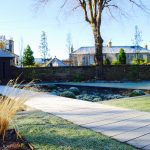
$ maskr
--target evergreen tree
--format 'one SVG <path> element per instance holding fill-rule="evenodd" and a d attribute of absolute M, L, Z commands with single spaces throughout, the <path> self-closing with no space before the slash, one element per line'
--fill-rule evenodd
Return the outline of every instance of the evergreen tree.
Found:
<path fill-rule="evenodd" d="M 119 54 L 118 59 L 118 63 L 121 64 L 126 64 L 126 55 L 124 49 L 121 48 Z"/>
<path fill-rule="evenodd" d="M 33 51 L 32 51 L 30 46 L 28 44 L 27 47 L 24 52 L 23 57 L 23 62 L 22 60 L 23 66 L 30 66 L 34 65 L 34 60 Z"/>
<path fill-rule="evenodd" d="M 41 53 L 42 60 L 45 64 L 46 62 L 47 57 L 48 59 L 48 50 L 49 52 L 48 48 L 47 37 L 46 32 L 42 31 L 41 38 L 41 40 L 39 48 Z"/>

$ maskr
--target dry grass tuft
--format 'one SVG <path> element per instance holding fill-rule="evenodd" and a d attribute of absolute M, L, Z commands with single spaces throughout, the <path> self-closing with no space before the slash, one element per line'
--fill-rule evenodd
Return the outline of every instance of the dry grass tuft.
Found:
<path fill-rule="evenodd" d="M 12 119 L 16 114 L 17 111 L 24 107 L 24 104 L 26 101 L 31 95 L 30 96 L 29 91 L 25 90 L 28 88 L 22 88 L 21 93 L 20 90 L 19 91 L 17 87 L 19 87 L 21 83 L 19 84 L 17 84 L 18 79 L 17 79 L 14 81 L 11 80 L 7 85 L 4 91 L 3 92 L 2 96 L 0 96 L 0 135 L 3 139 L 4 140 L 6 130 L 8 129 L 9 125 L 12 120 Z"/>

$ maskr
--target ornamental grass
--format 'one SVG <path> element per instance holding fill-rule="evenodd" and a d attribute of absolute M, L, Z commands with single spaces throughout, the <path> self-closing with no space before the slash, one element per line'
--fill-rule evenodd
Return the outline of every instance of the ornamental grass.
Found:
<path fill-rule="evenodd" d="M 18 90 L 18 87 L 20 87 L 21 83 L 19 84 L 17 84 L 18 79 L 9 81 L 5 89 L 0 96 L 0 137 L 3 138 L 3 142 L 4 140 L 6 131 L 11 123 L 12 123 L 11 125 L 15 127 L 15 126 L 12 121 L 13 118 L 16 114 L 16 112 L 24 108 L 25 104 L 25 103 L 31 95 L 27 89 L 27 87 L 23 87 L 22 90 Z"/>

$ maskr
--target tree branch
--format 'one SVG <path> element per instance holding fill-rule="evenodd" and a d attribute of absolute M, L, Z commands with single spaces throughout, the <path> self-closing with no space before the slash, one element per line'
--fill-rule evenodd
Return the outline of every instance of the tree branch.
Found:
<path fill-rule="evenodd" d="M 103 4 L 104 0 L 98 0 L 98 5 L 97 3 L 98 7 L 98 8 L 97 12 L 98 10 L 96 20 L 98 26 L 100 26 L 101 22 L 102 12 L 103 8 Z"/>
<path fill-rule="evenodd" d="M 97 0 L 93 0 L 92 7 L 93 5 L 93 11 L 94 11 L 93 13 L 95 20 L 97 16 Z"/>
<path fill-rule="evenodd" d="M 60 7 L 63 8 L 65 6 L 68 1 L 69 0 L 65 0 L 62 6 Z"/>
<path fill-rule="evenodd" d="M 91 23 L 91 22 L 88 16 L 87 10 L 86 1 L 84 0 L 79 0 L 81 6 L 84 12 L 85 16 L 85 20 L 90 23 Z"/>
<path fill-rule="evenodd" d="M 141 0 L 137 0 L 140 2 L 136 2 L 135 0 L 128 0 L 143 11 L 149 14 L 150 14 L 150 9 L 149 9 L 145 6 Z"/>
<path fill-rule="evenodd" d="M 92 3 L 91 0 L 88 0 L 88 5 L 91 18 L 91 22 L 94 22 L 94 18 L 93 13 Z"/>

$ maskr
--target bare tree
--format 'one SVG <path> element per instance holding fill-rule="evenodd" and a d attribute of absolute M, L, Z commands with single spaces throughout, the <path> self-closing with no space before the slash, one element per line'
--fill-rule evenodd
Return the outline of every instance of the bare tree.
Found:
<path fill-rule="evenodd" d="M 69 57 L 69 65 L 71 65 L 71 55 L 73 47 L 71 34 L 69 33 L 67 34 L 66 43 L 67 50 Z"/>
<path fill-rule="evenodd" d="M 84 13 L 85 21 L 89 23 L 93 32 L 95 43 L 95 52 L 96 50 L 95 57 L 95 62 L 98 67 L 98 72 L 97 76 L 100 78 L 102 74 L 103 62 L 103 56 L 102 52 L 103 46 L 103 39 L 101 35 L 101 28 L 102 18 L 102 14 L 105 9 L 107 9 L 109 13 L 110 13 L 113 18 L 113 8 L 118 9 L 116 10 L 122 11 L 121 7 L 120 7 L 119 3 L 122 5 L 122 0 L 119 0 L 118 2 L 115 0 L 73 0 L 76 1 L 77 2 L 77 6 L 74 7 L 74 9 L 78 8 L 82 8 L 82 9 Z M 130 3 L 135 6 L 145 11 L 145 7 L 143 3 L 143 0 L 125 0 L 125 1 Z M 43 4 L 45 4 L 51 0 L 38 0 Z M 68 1 L 68 3 L 72 1 L 72 0 L 64 0 L 63 5 L 64 6 Z M 123 9 L 126 9 L 126 6 L 122 6 L 125 8 Z"/>
<path fill-rule="evenodd" d="M 71 34 L 69 32 L 67 35 L 66 41 L 66 45 L 69 55 L 71 52 L 72 40 Z"/>
<path fill-rule="evenodd" d="M 46 61 L 48 58 L 48 54 L 49 50 L 48 47 L 47 36 L 45 31 L 42 31 L 41 38 L 41 40 L 39 48 L 41 53 L 42 60 L 45 64 L 46 62 Z"/>
<path fill-rule="evenodd" d="M 19 44 L 20 46 L 20 50 L 19 63 L 20 66 L 23 67 L 22 61 L 23 59 L 23 53 L 24 49 L 23 46 L 24 48 L 23 43 L 23 37 L 21 37 L 20 40 Z"/>
<path fill-rule="evenodd" d="M 139 29 L 137 25 L 135 27 L 135 31 L 134 36 L 133 43 L 135 47 L 136 59 L 139 60 L 139 54 L 141 49 L 140 45 L 143 40 L 142 39 L 142 33 Z"/>
<path fill-rule="evenodd" d="M 133 43 L 136 48 L 137 52 L 139 49 L 139 47 L 142 41 L 143 41 L 142 38 L 142 33 L 139 29 L 137 25 L 135 27 L 135 31 L 134 36 Z"/>

